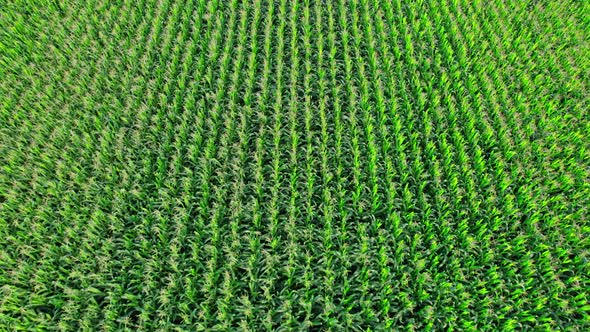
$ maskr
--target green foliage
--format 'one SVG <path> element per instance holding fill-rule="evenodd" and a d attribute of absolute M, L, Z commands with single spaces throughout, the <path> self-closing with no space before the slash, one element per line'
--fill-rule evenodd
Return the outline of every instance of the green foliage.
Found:
<path fill-rule="evenodd" d="M 35 0 L 0 3 L 0 330 L 210 331 L 313 330 L 347 331 L 432 330 L 495 331 L 499 330 L 590 331 L 590 82 L 589 5 L 582 1 L 353 0 L 349 1 L 276 0 L 86 1 Z"/>

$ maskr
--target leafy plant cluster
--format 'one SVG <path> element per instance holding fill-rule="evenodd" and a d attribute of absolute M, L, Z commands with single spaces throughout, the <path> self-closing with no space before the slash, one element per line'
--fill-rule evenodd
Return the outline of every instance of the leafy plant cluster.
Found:
<path fill-rule="evenodd" d="M 0 4 L 0 330 L 210 331 L 310 330 L 314 331 L 461 330 L 560 330 L 581 331 L 590 329 L 590 92 L 590 5 L 583 1 L 354 0 L 346 1 L 178 0 L 60 1 L 32 0 Z"/>

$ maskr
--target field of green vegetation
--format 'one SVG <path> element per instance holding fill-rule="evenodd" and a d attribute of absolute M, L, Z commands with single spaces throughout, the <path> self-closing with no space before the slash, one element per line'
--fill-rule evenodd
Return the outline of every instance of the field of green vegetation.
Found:
<path fill-rule="evenodd" d="M 0 0 L 0 331 L 398 331 L 462 330 L 469 331 L 590 331 L 590 1 L 437 0 L 279 0 L 120 0 L 116 1 Z"/>

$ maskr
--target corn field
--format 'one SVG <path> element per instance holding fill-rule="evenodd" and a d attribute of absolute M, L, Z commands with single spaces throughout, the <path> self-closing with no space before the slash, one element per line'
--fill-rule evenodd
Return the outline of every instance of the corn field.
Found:
<path fill-rule="evenodd" d="M 275 0 L 87 0 L 0 0 L 0 331 L 590 331 L 590 1 L 447 0 Z"/>

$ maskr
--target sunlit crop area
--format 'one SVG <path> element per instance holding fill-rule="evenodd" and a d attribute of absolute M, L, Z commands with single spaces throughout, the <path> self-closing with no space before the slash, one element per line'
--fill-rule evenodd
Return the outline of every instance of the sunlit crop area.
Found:
<path fill-rule="evenodd" d="M 440 0 L 279 0 L 129 0 L 109 1 L 17 0 L 0 2 L 0 331 L 201 331 L 463 331 L 590 331 L 590 1 Z"/>

